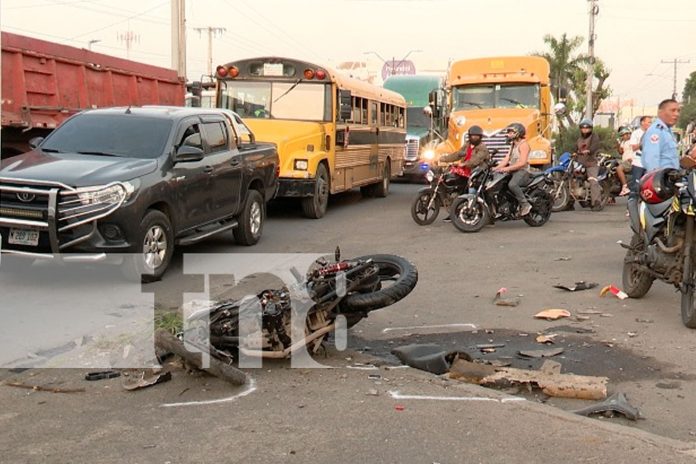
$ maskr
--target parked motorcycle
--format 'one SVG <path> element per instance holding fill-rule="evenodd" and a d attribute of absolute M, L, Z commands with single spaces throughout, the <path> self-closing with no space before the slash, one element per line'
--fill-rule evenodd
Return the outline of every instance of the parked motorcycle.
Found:
<path fill-rule="evenodd" d="M 471 179 L 472 184 L 477 186 L 474 193 L 461 195 L 455 199 L 450 209 L 450 218 L 457 229 L 463 232 L 477 232 L 493 220 L 500 220 L 504 221 L 522 219 L 530 226 L 537 227 L 544 225 L 551 215 L 553 200 L 547 189 L 551 181 L 549 176 L 544 173 L 531 173 L 527 184 L 522 187 L 532 206 L 531 212 L 524 216 L 520 216 L 519 211 L 520 207 L 507 185 L 512 173 L 494 173 L 492 169 L 498 162 L 492 161 L 485 166 L 476 168 L 472 174 Z"/>
<path fill-rule="evenodd" d="M 696 284 L 696 273 L 694 245 L 695 236 L 694 227 L 696 212 L 696 178 L 694 172 L 672 169 L 661 169 L 647 174 L 641 180 L 639 186 L 640 202 L 636 199 L 629 199 L 628 204 L 630 223 L 633 235 L 629 244 L 620 243 L 627 250 L 623 267 L 623 288 L 628 297 L 641 298 L 649 291 L 654 280 L 658 279 L 674 285 L 681 292 L 681 314 L 684 325 L 690 328 L 696 328 L 696 300 L 693 295 Z"/>
<path fill-rule="evenodd" d="M 583 207 L 591 207 L 590 183 L 585 166 L 575 159 L 575 155 L 565 151 L 559 159 L 559 164 L 548 169 L 544 172 L 549 175 L 552 180 L 550 191 L 553 201 L 552 212 L 566 211 L 575 200 Z M 613 183 L 616 178 L 615 169 L 611 170 L 610 163 L 600 157 L 598 181 L 601 189 L 600 203 L 602 207 L 608 203 Z M 619 181 L 618 193 L 622 189 Z"/>
<path fill-rule="evenodd" d="M 336 329 L 338 316 L 345 316 L 348 328 L 355 325 L 372 311 L 394 304 L 408 295 L 416 285 L 418 278 L 417 268 L 406 259 L 394 255 L 380 254 L 342 260 L 337 249 L 336 262 L 330 263 L 324 259 L 316 261 L 305 276 L 293 270 L 297 283 L 291 288 L 267 289 L 252 297 L 241 300 L 222 301 L 194 313 L 188 319 L 190 329 L 210 335 L 211 355 L 227 362 L 237 360 L 240 352 L 246 355 L 264 358 L 287 358 L 300 347 L 306 347 L 310 353 L 315 352 L 328 335 Z M 305 319 L 301 321 L 292 305 L 292 297 L 299 289 L 303 295 L 309 295 L 310 306 Z M 293 323 L 297 334 L 298 320 L 304 339 L 293 339 Z"/>
<path fill-rule="evenodd" d="M 433 223 L 439 215 L 440 209 L 444 207 L 448 211 L 454 199 L 466 190 L 466 183 L 462 183 L 461 179 L 452 178 L 447 167 L 438 167 L 434 166 L 426 173 L 425 177 L 430 185 L 419 190 L 411 206 L 411 214 L 414 221 L 419 225 L 428 225 Z"/>

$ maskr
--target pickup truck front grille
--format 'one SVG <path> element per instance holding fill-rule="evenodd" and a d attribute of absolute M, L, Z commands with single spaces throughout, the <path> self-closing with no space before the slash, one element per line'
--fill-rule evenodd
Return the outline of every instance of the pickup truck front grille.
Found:
<path fill-rule="evenodd" d="M 108 196 L 92 196 L 81 189 L 77 189 L 58 183 L 0 178 L 0 230 L 3 236 L 2 247 L 10 250 L 53 254 L 87 240 L 95 233 L 97 220 L 107 216 L 120 207 L 125 197 L 116 198 Z M 30 229 L 39 231 L 39 243 L 35 247 L 9 243 L 9 234 L 11 229 Z"/>

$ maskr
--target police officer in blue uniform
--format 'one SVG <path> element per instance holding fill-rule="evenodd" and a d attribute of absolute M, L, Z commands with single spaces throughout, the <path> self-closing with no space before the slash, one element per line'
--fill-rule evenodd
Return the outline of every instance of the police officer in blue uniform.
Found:
<path fill-rule="evenodd" d="M 648 129 L 643 136 L 641 145 L 643 166 L 646 171 L 662 168 L 679 168 L 679 158 L 676 140 L 671 129 L 679 119 L 680 111 L 679 103 L 673 99 L 666 99 L 659 104 L 658 111 L 658 116 Z"/>

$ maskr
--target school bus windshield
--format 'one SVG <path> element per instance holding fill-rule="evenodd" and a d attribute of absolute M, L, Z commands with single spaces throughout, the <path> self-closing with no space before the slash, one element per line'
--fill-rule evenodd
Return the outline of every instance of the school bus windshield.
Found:
<path fill-rule="evenodd" d="M 284 119 L 315 121 L 331 121 L 331 86 L 327 84 L 293 82 L 225 81 L 221 94 L 221 107 L 230 109 L 236 112 L 243 118 Z"/>
<path fill-rule="evenodd" d="M 487 85 L 468 85 L 455 87 L 453 90 L 454 111 L 480 109 L 503 108 L 539 108 L 540 97 L 538 84 L 512 84 L 508 85 L 498 84 L 491 84 Z"/>

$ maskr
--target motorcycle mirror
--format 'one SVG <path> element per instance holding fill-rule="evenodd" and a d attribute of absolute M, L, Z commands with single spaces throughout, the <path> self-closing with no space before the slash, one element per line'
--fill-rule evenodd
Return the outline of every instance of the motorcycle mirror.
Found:
<path fill-rule="evenodd" d="M 554 113 L 558 116 L 564 115 L 566 112 L 567 108 L 565 104 L 561 103 L 556 103 L 558 104 L 554 105 Z"/>

